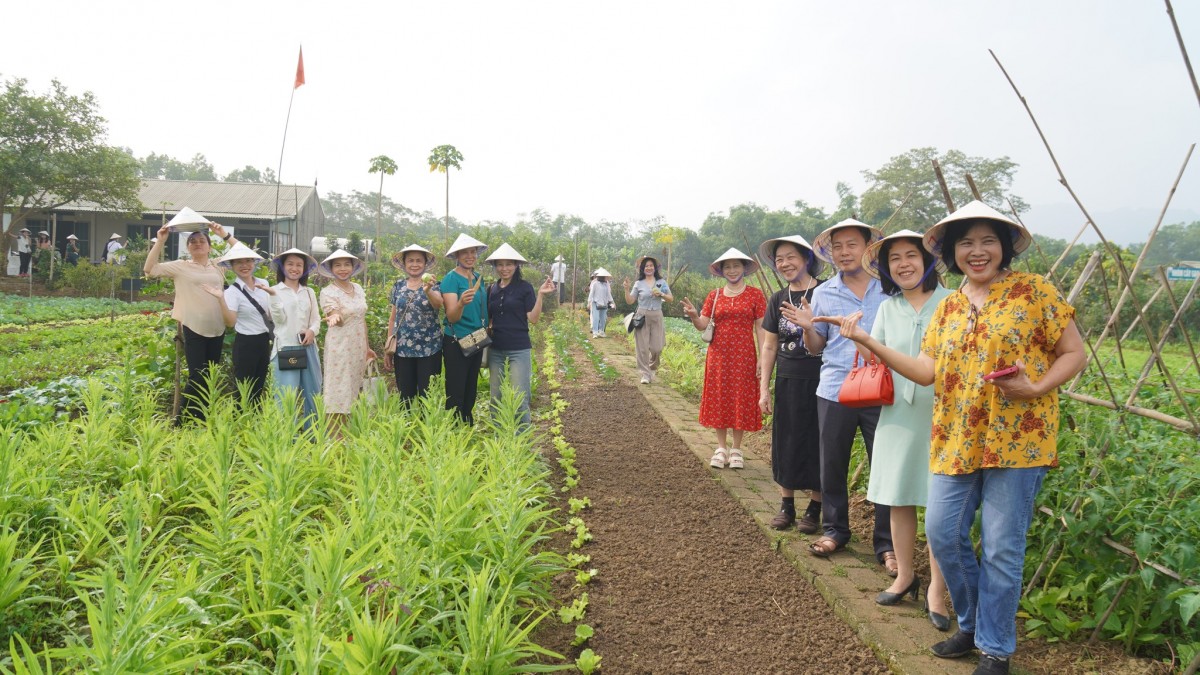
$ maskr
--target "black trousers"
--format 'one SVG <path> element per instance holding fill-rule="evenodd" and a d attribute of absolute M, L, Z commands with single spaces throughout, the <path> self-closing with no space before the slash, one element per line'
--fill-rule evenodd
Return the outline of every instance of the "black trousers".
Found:
<path fill-rule="evenodd" d="M 271 342 L 271 333 L 266 332 L 256 335 L 236 334 L 232 348 L 232 358 L 233 374 L 236 382 L 247 382 L 250 389 L 250 403 L 257 403 L 264 393 L 270 364 Z"/>
<path fill-rule="evenodd" d="M 440 352 L 429 356 L 421 357 L 405 357 L 395 356 L 393 361 L 396 384 L 402 401 L 406 403 L 426 392 L 433 376 L 437 375 L 442 367 L 442 354 Z"/>
<path fill-rule="evenodd" d="M 476 401 L 479 372 L 481 368 L 483 351 L 481 350 L 468 357 L 464 356 L 457 341 L 443 334 L 443 358 L 445 370 L 445 384 L 446 400 L 445 409 L 456 411 L 458 417 L 469 425 L 473 424 L 473 409 Z"/>
<path fill-rule="evenodd" d="M 24 275 L 29 273 L 32 254 L 31 252 L 19 252 L 19 261 L 20 265 L 18 273 Z"/>
<path fill-rule="evenodd" d="M 821 485 L 824 534 L 841 544 L 847 543 L 851 535 L 849 525 L 848 469 L 856 431 L 861 430 L 869 462 L 872 453 L 874 436 L 880 413 L 880 407 L 855 408 L 817 397 L 817 408 L 821 445 Z M 893 550 L 890 528 L 890 506 L 876 504 L 873 537 L 873 547 L 877 558 L 882 562 L 882 553 Z"/>
<path fill-rule="evenodd" d="M 219 363 L 223 346 L 224 336 L 208 337 L 202 336 L 183 325 L 185 359 L 188 369 L 188 377 L 183 393 L 183 407 L 181 417 L 191 417 L 199 421 L 205 421 L 204 409 L 206 402 L 204 398 L 206 378 L 210 367 Z"/>

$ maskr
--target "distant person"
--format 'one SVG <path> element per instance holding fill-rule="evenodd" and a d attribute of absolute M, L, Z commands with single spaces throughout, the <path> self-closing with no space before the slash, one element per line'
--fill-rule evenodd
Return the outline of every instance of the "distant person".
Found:
<path fill-rule="evenodd" d="M 554 292 L 554 285 L 550 277 L 545 277 L 544 282 L 537 288 L 522 278 L 521 265 L 527 259 L 505 242 L 485 261 L 493 264 L 498 280 L 487 289 L 487 314 L 494 342 L 487 349 L 491 399 L 494 410 L 501 400 L 503 383 L 507 382 L 520 393 L 520 423 L 526 428 L 531 424 L 530 405 L 532 390 L 532 343 L 528 328 L 540 318 L 543 306 L 543 296 Z"/>
<path fill-rule="evenodd" d="M 611 274 L 605 268 L 601 267 L 592 273 L 587 302 L 591 317 L 591 332 L 592 338 L 605 338 L 608 311 L 615 306 L 611 289 Z"/>
<path fill-rule="evenodd" d="M 627 277 L 622 282 L 626 297 L 626 302 L 635 305 L 635 318 L 640 317 L 643 325 L 634 329 L 637 366 L 641 376 L 640 384 L 652 384 L 660 364 L 660 357 L 665 345 L 665 336 L 662 307 L 664 301 L 674 301 L 668 283 L 663 279 L 657 259 L 648 255 L 638 258 L 635 264 L 638 275 L 637 282 L 631 283 Z"/>
<path fill-rule="evenodd" d="M 440 285 L 429 271 L 435 262 L 434 254 L 421 246 L 413 244 L 392 255 L 392 264 L 405 275 L 394 283 L 390 295 L 387 346 L 384 356 L 385 367 L 394 369 L 396 384 L 402 401 L 410 402 L 427 391 L 433 377 L 442 371 L 442 334 L 438 312 L 444 307 Z"/>
<path fill-rule="evenodd" d="M 122 264 L 124 260 L 124 255 L 120 253 L 124 248 L 120 241 L 121 235 L 113 233 L 110 238 L 105 247 L 104 258 L 105 262 L 112 264 Z M 161 233 L 159 238 L 162 238 Z"/>
<path fill-rule="evenodd" d="M 32 257 L 32 245 L 31 232 L 28 228 L 23 228 L 15 235 L 9 233 L 10 236 L 15 238 L 19 260 L 19 277 L 25 277 L 29 276 L 30 265 Z"/>
<path fill-rule="evenodd" d="M 38 250 L 51 250 L 52 248 L 50 236 L 50 232 L 42 231 L 38 233 L 37 240 L 37 246 Z"/>
<path fill-rule="evenodd" d="M 443 331 L 443 351 L 446 409 L 454 411 L 460 420 L 471 426 L 474 422 L 473 411 L 477 396 L 478 377 L 482 364 L 483 354 L 482 349 L 466 355 L 457 341 L 487 327 L 487 294 L 482 291 L 483 277 L 476 270 L 479 255 L 488 249 L 487 245 L 464 233 L 459 235 L 445 255 L 455 261 L 455 267 L 444 276 L 440 284 L 445 311 Z"/>
<path fill-rule="evenodd" d="M 325 409 L 332 433 L 339 437 L 348 415 L 361 390 L 368 362 L 377 357 L 369 345 L 366 322 L 367 302 L 363 288 L 351 279 L 365 270 L 365 262 L 344 250 L 340 249 L 326 257 L 318 267 L 320 274 L 332 281 L 320 292 L 320 306 L 329 327 L 324 341 L 323 388 Z"/>
<path fill-rule="evenodd" d="M 926 535 L 944 575 L 958 621 L 958 632 L 930 648 L 936 657 L 955 658 L 982 651 L 975 674 L 1002 675 L 1010 672 L 1009 660 L 1017 645 L 1016 619 L 1021 593 L 1027 538 L 1038 494 L 1048 470 L 1058 465 L 1059 388 L 1087 365 L 1083 341 L 1074 319 L 1075 311 L 1052 284 L 1039 275 L 1011 270 L 1013 258 L 1028 247 L 1033 239 L 1023 226 L 981 202 L 973 201 L 933 226 L 923 237 L 924 247 L 943 261 L 950 272 L 964 275 L 964 285 L 939 303 L 915 357 L 884 345 L 859 325 L 863 311 L 821 318 L 838 325 L 841 333 L 877 355 L 897 372 L 920 385 L 934 385 L 930 462 L 931 478 L 926 515 Z M 982 554 L 977 558 L 971 535 L 978 517 Z"/>
<path fill-rule="evenodd" d="M 824 558 L 844 548 L 850 540 L 848 478 L 849 463 L 856 433 L 861 432 L 869 461 L 872 455 L 880 407 L 850 407 L 839 402 L 839 392 L 855 361 L 856 345 L 828 324 L 813 324 L 813 315 L 844 315 L 860 310 L 868 317 L 863 328 L 868 329 L 885 297 L 877 280 L 868 275 L 862 266 L 862 258 L 868 246 L 882 237 L 879 230 L 853 219 L 846 219 L 820 233 L 813 241 L 815 254 L 823 260 L 833 264 L 838 272 L 814 291 L 812 305 L 803 300 L 801 308 L 785 311 L 785 316 L 804 328 L 804 343 L 810 351 L 823 353 L 821 376 L 817 391 L 819 426 L 821 441 L 821 480 L 824 535 L 808 546 L 811 554 Z M 874 555 L 893 578 L 899 573 L 890 533 L 890 513 L 885 505 L 876 505 L 873 538 Z"/>
<path fill-rule="evenodd" d="M 65 258 L 66 262 L 72 266 L 77 265 L 80 257 L 80 254 L 78 246 L 78 236 L 71 234 L 66 237 Z"/>
<path fill-rule="evenodd" d="M 565 302 L 565 294 L 566 290 L 565 286 L 567 266 L 561 253 L 555 259 L 551 266 L 551 277 L 558 290 L 558 299 L 559 303 Z"/>
<path fill-rule="evenodd" d="M 712 339 L 706 352 L 703 388 L 699 412 L 699 424 L 715 430 L 717 446 L 710 460 L 712 468 L 744 469 L 744 456 L 741 448 L 744 433 L 761 430 L 762 413 L 758 405 L 757 359 L 756 346 L 760 340 L 766 300 L 761 290 L 746 283 L 746 276 L 758 270 L 759 264 L 736 248 L 731 248 L 709 266 L 711 273 L 724 279 L 725 285 L 709 293 L 699 312 L 686 297 L 682 302 L 683 310 L 696 329 L 703 331 L 712 324 Z"/>
<path fill-rule="evenodd" d="M 784 310 L 802 306 L 803 302 L 810 302 L 821 281 L 817 278 L 823 267 L 822 261 L 816 258 L 809 243 L 801 236 L 795 235 L 768 240 L 759 246 L 759 257 L 783 278 L 788 287 L 774 293 L 768 300 L 763 321 L 763 337 L 760 352 L 759 405 L 763 414 L 779 413 L 772 416 L 771 464 L 773 477 L 780 490 L 782 501 L 780 511 L 770 523 L 773 529 L 786 530 L 794 524 L 799 532 L 812 535 L 818 531 L 821 519 L 820 444 L 817 396 L 822 361 L 821 352 L 811 353 L 803 341 L 803 329 L 782 315 Z M 798 490 L 808 493 L 809 500 L 803 514 L 797 517 L 794 493 Z M 774 398 L 771 397 L 771 378 L 774 373 Z"/>
<path fill-rule="evenodd" d="M 315 339 L 321 330 L 321 319 L 318 300 L 314 291 L 308 284 L 309 275 L 315 271 L 318 262 L 303 250 L 292 248 L 278 255 L 270 263 L 276 274 L 276 280 L 270 300 L 270 309 L 275 329 L 274 352 L 272 356 L 272 372 L 279 397 L 300 394 L 303 411 L 302 427 L 307 429 L 316 418 L 315 397 L 322 392 L 323 376 Z M 280 360 L 290 358 L 289 352 L 296 348 L 301 348 L 305 356 L 306 367 L 281 367 Z"/>
<path fill-rule="evenodd" d="M 180 325 L 188 371 L 187 380 L 183 393 L 184 405 L 179 418 L 175 421 L 178 426 L 186 417 L 204 422 L 206 402 L 202 395 L 207 389 L 206 379 L 210 368 L 220 362 L 226 328 L 220 302 L 204 289 L 204 285 L 223 287 L 225 278 L 223 270 L 210 260 L 211 246 L 209 231 L 233 246 L 239 242 L 217 222 L 207 222 L 208 231 L 191 232 L 186 241 L 189 258 L 160 263 L 162 247 L 173 230 L 170 222 L 158 229 L 157 240 L 147 257 L 143 270 L 147 277 L 164 277 L 174 280 L 175 291 L 172 316 Z"/>

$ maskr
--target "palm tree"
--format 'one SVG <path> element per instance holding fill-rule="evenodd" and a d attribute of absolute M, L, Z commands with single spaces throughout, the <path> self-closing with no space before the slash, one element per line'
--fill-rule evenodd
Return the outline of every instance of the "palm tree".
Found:
<path fill-rule="evenodd" d="M 449 242 L 449 180 L 450 176 L 449 169 L 453 167 L 461 170 L 461 163 L 464 159 L 462 154 L 452 145 L 440 145 L 433 149 L 428 159 L 430 172 L 439 171 L 446 174 L 446 214 L 445 219 L 446 241 Z"/>
<path fill-rule="evenodd" d="M 376 236 L 373 246 L 377 256 L 377 260 L 381 260 L 382 252 L 380 248 L 381 228 L 382 191 L 384 175 L 394 175 L 398 168 L 397 164 L 390 158 L 384 155 L 380 155 L 371 159 L 369 173 L 380 173 L 380 184 L 377 205 L 377 219 Z"/>

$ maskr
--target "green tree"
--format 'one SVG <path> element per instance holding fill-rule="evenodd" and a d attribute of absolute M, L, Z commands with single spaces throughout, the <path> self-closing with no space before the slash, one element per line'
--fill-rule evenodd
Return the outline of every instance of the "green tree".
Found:
<path fill-rule="evenodd" d="M 364 250 L 364 245 L 362 237 L 358 232 L 351 232 L 348 238 L 346 249 L 351 254 L 361 258 Z"/>
<path fill-rule="evenodd" d="M 373 157 L 370 161 L 369 173 L 380 173 L 380 184 L 377 203 L 376 216 L 376 236 L 374 244 L 377 248 L 380 242 L 381 234 L 382 203 L 383 195 L 382 191 L 384 175 L 393 176 L 398 168 L 395 162 L 390 158 L 384 155 Z M 377 256 L 381 259 L 382 251 L 376 248 Z"/>
<path fill-rule="evenodd" d="M 874 171 L 862 171 L 872 185 L 860 196 L 859 217 L 867 223 L 881 224 L 893 214 L 911 191 L 912 195 L 903 210 L 889 225 L 890 232 L 905 228 L 922 231 L 947 215 L 946 205 L 932 165 L 933 160 L 938 160 L 956 207 L 960 207 L 974 198 L 964 176 L 970 173 L 986 203 L 1005 212 L 1009 211 L 1007 199 L 1020 214 L 1028 209 L 1028 205 L 1018 196 L 1011 194 L 1010 188 L 1017 165 L 1006 156 L 994 159 L 968 156 L 957 150 L 950 150 L 943 154 L 933 147 L 916 148 L 888 160 L 885 165 Z"/>
<path fill-rule="evenodd" d="M 449 243 L 449 190 L 450 168 L 455 168 L 461 170 L 461 163 L 464 159 L 462 154 L 452 145 L 441 145 L 432 149 L 428 161 L 431 172 L 438 171 L 446 174 L 446 188 L 445 193 L 446 199 L 445 234 L 447 243 Z"/>
<path fill-rule="evenodd" d="M 124 150 L 105 144 L 106 120 L 100 115 L 94 94 L 72 95 L 57 79 L 43 96 L 28 89 L 26 79 L 7 80 L 0 96 L 0 214 L 7 210 L 12 217 L 8 232 L 15 232 L 31 213 L 52 209 L 70 202 L 84 200 L 99 204 L 103 209 L 128 214 L 142 212 L 135 161 Z"/>
<path fill-rule="evenodd" d="M 209 181 L 218 181 L 215 170 L 202 153 L 197 153 L 188 163 L 164 154 L 160 155 L 153 152 L 138 161 L 140 165 L 139 174 L 140 178 L 178 180 Z"/>
<path fill-rule="evenodd" d="M 269 167 L 260 170 L 250 165 L 246 165 L 243 169 L 236 169 L 227 174 L 222 180 L 225 182 L 235 182 L 258 183 L 275 184 L 279 182 L 274 170 Z"/>

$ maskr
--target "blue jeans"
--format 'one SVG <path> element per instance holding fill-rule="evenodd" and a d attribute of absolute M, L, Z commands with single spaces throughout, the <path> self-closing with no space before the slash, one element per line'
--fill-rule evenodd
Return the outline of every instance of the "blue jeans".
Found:
<path fill-rule="evenodd" d="M 296 370 L 279 370 L 278 365 L 278 357 L 271 359 L 271 370 L 276 387 L 276 397 L 287 395 L 294 395 L 298 392 L 302 398 L 304 419 L 301 424 L 306 430 L 316 415 L 315 396 L 321 393 L 323 380 L 319 357 L 316 344 L 304 347 L 308 357 L 308 368 Z"/>
<path fill-rule="evenodd" d="M 975 632 L 975 646 L 990 655 L 1007 659 L 1016 649 L 1016 617 L 1021 591 L 1027 532 L 1031 523 L 1035 500 L 1047 472 L 1047 467 L 1028 468 L 990 468 L 963 475 L 932 474 L 926 516 L 926 534 L 949 589 L 961 632 Z M 977 561 L 970 535 L 976 512 L 982 506 L 981 527 L 982 559 Z"/>
<path fill-rule="evenodd" d="M 607 306 L 598 309 L 593 302 L 591 310 L 591 329 L 593 334 L 603 334 L 606 328 L 608 308 Z"/>
<path fill-rule="evenodd" d="M 501 400 L 505 366 L 508 366 L 508 377 L 512 387 L 521 394 L 521 421 L 523 425 L 529 425 L 531 421 L 530 408 L 532 370 L 531 349 L 513 350 L 500 350 L 488 348 L 488 359 L 490 390 L 493 407 Z"/>

